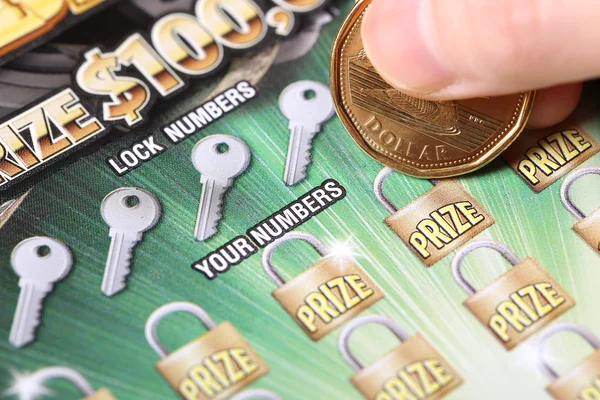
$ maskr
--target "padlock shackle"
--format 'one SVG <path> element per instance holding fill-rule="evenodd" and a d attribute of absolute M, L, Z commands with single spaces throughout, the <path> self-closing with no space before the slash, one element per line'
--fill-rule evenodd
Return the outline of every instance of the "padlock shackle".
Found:
<path fill-rule="evenodd" d="M 375 195 L 378 200 L 384 207 L 389 214 L 395 214 L 399 209 L 385 196 L 384 191 L 384 184 L 386 180 L 394 171 L 394 170 L 388 167 L 385 167 L 379 172 L 374 181 L 374 191 Z"/>
<path fill-rule="evenodd" d="M 363 369 L 362 363 L 355 358 L 350 349 L 349 344 L 349 340 L 352 333 L 359 327 L 370 324 L 378 324 L 386 326 L 389 329 L 398 337 L 401 342 L 408 340 L 410 336 L 394 321 L 387 317 L 379 315 L 369 315 L 357 318 L 348 323 L 341 333 L 338 343 L 338 349 L 348 364 L 357 372 Z"/>
<path fill-rule="evenodd" d="M 164 305 L 155 310 L 149 317 L 147 320 L 145 328 L 145 336 L 147 341 L 153 350 L 163 359 L 169 355 L 168 351 L 161 343 L 157 333 L 157 328 L 160 321 L 165 317 L 176 312 L 186 312 L 196 317 L 209 330 L 215 329 L 217 325 L 204 309 L 195 304 L 187 302 L 173 302 Z"/>
<path fill-rule="evenodd" d="M 476 293 L 476 289 L 466 279 L 463 274 L 462 268 L 465 257 L 475 250 L 482 248 L 488 248 L 496 251 L 502 255 L 512 266 L 515 266 L 522 261 L 506 246 L 500 243 L 492 241 L 477 241 L 469 244 L 462 248 L 455 256 L 452 262 L 452 273 L 455 279 L 465 291 L 471 296 Z"/>
<path fill-rule="evenodd" d="M 590 344 L 595 350 L 600 349 L 600 339 L 591 331 L 587 328 L 581 325 L 573 323 L 556 323 L 542 332 L 537 342 L 537 352 L 542 371 L 547 378 L 552 381 L 556 380 L 559 376 L 557 372 L 546 362 L 544 355 L 545 343 L 549 338 L 558 333 L 569 331 L 578 334 Z"/>
<path fill-rule="evenodd" d="M 586 218 L 585 213 L 578 207 L 574 203 L 571 198 L 571 191 L 573 184 L 581 178 L 587 175 L 600 175 L 600 167 L 589 167 L 580 169 L 567 176 L 563 182 L 560 192 L 562 202 L 566 209 L 572 214 L 579 220 L 582 220 Z"/>
<path fill-rule="evenodd" d="M 251 389 L 238 394 L 238 395 L 231 398 L 230 400 L 252 400 L 256 399 L 273 400 L 283 400 L 280 396 L 268 390 L 262 389 Z"/>
<path fill-rule="evenodd" d="M 279 273 L 275 269 L 272 262 L 272 257 L 275 250 L 284 243 L 293 240 L 301 240 L 306 242 L 313 246 L 318 253 L 323 257 L 327 256 L 330 252 L 328 248 L 315 236 L 306 232 L 300 231 L 292 231 L 275 240 L 265 247 L 262 256 L 263 267 L 266 272 L 278 286 L 284 286 L 285 281 Z"/>
<path fill-rule="evenodd" d="M 389 214 L 394 214 L 398 211 L 398 207 L 397 207 L 385 196 L 384 191 L 384 184 L 387 179 L 394 171 L 393 169 L 388 167 L 384 167 L 377 175 L 374 181 L 374 192 L 377 199 L 384 207 Z M 435 186 L 439 184 L 442 181 L 438 179 L 433 179 L 429 181 Z"/>
<path fill-rule="evenodd" d="M 73 369 L 65 367 L 55 366 L 53 367 L 48 367 L 40 369 L 31 376 L 31 379 L 35 381 L 41 381 L 42 384 L 53 379 L 64 379 L 74 384 L 85 397 L 95 394 L 95 391 L 86 379 L 80 373 Z"/>

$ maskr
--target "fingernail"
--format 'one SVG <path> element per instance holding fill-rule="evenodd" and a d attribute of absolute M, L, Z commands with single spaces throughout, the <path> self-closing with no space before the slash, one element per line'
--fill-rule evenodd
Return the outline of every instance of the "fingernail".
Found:
<path fill-rule="evenodd" d="M 375 0 L 368 9 L 363 23 L 362 30 L 363 41 L 367 55 L 382 77 L 399 89 L 409 92 L 426 94 L 438 91 L 450 85 L 454 80 L 454 76 L 440 63 L 431 50 L 431 46 L 425 33 L 421 22 L 421 11 L 423 3 L 421 0 Z"/>

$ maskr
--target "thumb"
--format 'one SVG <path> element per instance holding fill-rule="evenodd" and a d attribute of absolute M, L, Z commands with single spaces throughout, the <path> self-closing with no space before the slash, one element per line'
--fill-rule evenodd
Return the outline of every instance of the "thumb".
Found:
<path fill-rule="evenodd" d="M 439 100 L 501 95 L 579 81 L 600 76 L 600 47 L 597 42 L 600 35 L 600 2 L 594 0 L 374 0 L 368 9 L 362 28 L 363 40 L 367 54 L 382 77 L 401 90 L 423 97 Z"/>

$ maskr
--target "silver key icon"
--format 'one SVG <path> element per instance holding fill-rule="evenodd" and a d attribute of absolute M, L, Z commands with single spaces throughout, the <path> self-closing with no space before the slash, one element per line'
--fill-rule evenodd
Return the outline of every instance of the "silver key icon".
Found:
<path fill-rule="evenodd" d="M 229 135 L 218 134 L 207 137 L 199 141 L 195 146 L 192 152 L 192 160 L 195 167 L 201 174 L 202 191 L 195 229 L 195 237 L 200 241 L 204 241 L 217 233 L 217 227 L 222 215 L 222 205 L 226 191 L 232 186 L 234 178 L 242 174 L 248 168 L 251 158 L 251 153 L 247 144 L 240 139 Z"/>
<path fill-rule="evenodd" d="M 311 155 L 312 141 L 321 128 L 322 124 L 329 120 L 334 114 L 334 105 L 329 87 L 319 82 L 309 81 L 298 81 L 286 87 L 280 95 L 279 106 L 281 111 L 289 121 L 289 128 L 291 132 L 284 175 L 284 180 L 287 185 L 294 185 L 305 179 L 307 174 L 307 169 L 311 161 Z"/>
<path fill-rule="evenodd" d="M 15 247 L 11 255 L 11 262 L 13 269 L 20 278 L 19 282 L 20 292 L 11 330 L 9 340 L 12 346 L 20 348 L 35 340 L 36 329 L 40 322 L 43 302 L 46 296 L 52 291 L 54 283 L 66 277 L 72 268 L 72 256 L 68 247 L 62 243 L 54 239 L 46 237 L 32 237 L 21 242 Z"/>
<path fill-rule="evenodd" d="M 127 276 L 131 273 L 130 269 L 133 247 L 143 238 L 143 233 L 155 226 L 161 217 L 161 205 L 157 198 L 148 191 L 137 188 L 120 188 L 107 195 L 101 204 L 101 213 L 104 220 L 110 227 L 109 236 L 112 238 L 106 263 L 102 285 L 102 292 L 107 296 L 112 296 L 125 289 Z"/>

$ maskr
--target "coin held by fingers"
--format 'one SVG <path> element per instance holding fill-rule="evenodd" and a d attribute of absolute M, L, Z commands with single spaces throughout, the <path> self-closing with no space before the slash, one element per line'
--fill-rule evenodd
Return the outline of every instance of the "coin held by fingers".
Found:
<path fill-rule="evenodd" d="M 331 84 L 338 114 L 346 128 L 357 144 L 366 152 L 381 163 L 404 173 L 423 178 L 443 178 L 469 173 L 489 163 L 511 144 L 524 129 L 531 111 L 535 92 L 526 92 L 495 97 L 444 101 L 433 101 L 414 97 L 395 88 L 380 76 L 365 52 L 361 36 L 361 27 L 365 13 L 374 0 L 363 0 L 358 2 L 341 28 L 333 48 L 331 71 Z"/>

